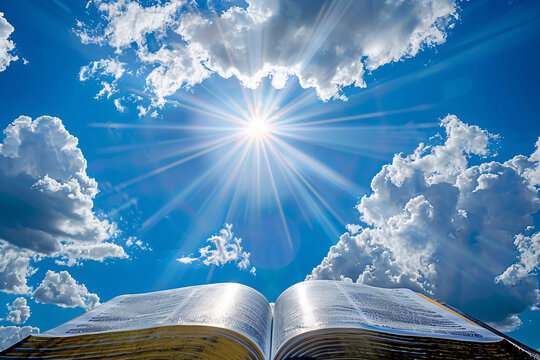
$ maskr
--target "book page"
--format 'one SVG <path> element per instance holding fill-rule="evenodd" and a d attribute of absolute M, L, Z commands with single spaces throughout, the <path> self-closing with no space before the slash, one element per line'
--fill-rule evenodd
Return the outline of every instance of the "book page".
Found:
<path fill-rule="evenodd" d="M 128 295 L 119 296 L 76 318 L 58 327 L 41 334 L 39 336 L 65 336 L 117 331 L 143 329 L 163 326 L 180 325 L 198 325 L 213 326 L 231 330 L 243 335 L 255 343 L 267 359 L 270 351 L 270 341 L 272 321 L 272 315 L 269 303 L 264 296 L 247 286 L 231 283 L 224 283 L 189 287 L 144 294 Z"/>
<path fill-rule="evenodd" d="M 286 290 L 275 303 L 272 354 L 276 353 L 285 342 L 294 337 L 307 331 L 334 328 L 357 328 L 380 331 L 395 334 L 436 337 L 446 339 L 455 339 L 482 342 L 500 341 L 501 337 L 469 321 L 407 289 L 387 289 L 358 284 L 336 281 L 313 280 L 297 284 Z"/>

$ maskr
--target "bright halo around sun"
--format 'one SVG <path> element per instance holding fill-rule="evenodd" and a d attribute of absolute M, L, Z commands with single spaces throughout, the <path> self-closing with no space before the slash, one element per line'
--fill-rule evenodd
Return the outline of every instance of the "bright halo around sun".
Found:
<path fill-rule="evenodd" d="M 247 136 L 257 139 L 262 139 L 269 135 L 270 131 L 269 125 L 267 120 L 261 117 L 256 116 L 252 118 L 247 122 L 245 130 Z"/>

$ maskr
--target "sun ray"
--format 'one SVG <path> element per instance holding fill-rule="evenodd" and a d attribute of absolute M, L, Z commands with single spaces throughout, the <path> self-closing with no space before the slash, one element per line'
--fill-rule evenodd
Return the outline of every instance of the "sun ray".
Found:
<path fill-rule="evenodd" d="M 229 190 L 234 183 L 236 184 L 236 188 L 240 187 L 239 186 L 238 173 L 239 175 L 240 170 L 245 164 L 245 160 L 249 153 L 250 145 L 245 146 L 239 158 L 234 167 L 227 178 L 224 185 L 220 187 L 220 192 L 217 197 L 217 201 L 223 201 Z M 233 192 L 233 201 L 234 199 L 235 192 Z M 249 142 L 250 140 L 246 140 Z M 230 205 L 229 208 L 230 210 Z"/>
<path fill-rule="evenodd" d="M 332 169 L 310 156 L 295 148 L 289 145 L 285 142 L 274 136 L 273 139 L 276 143 L 285 148 L 288 153 L 299 159 L 299 162 L 308 165 L 308 168 L 313 170 L 317 173 L 344 188 L 349 189 L 352 193 L 357 194 L 361 191 L 358 186 Z M 277 150 L 276 155 L 282 154 L 284 152 Z M 286 161 L 290 166 L 289 160 Z"/>
<path fill-rule="evenodd" d="M 210 152 L 218 149 L 235 140 L 236 137 L 231 137 L 233 138 L 219 143 L 215 145 L 210 148 L 202 150 L 196 153 L 178 160 L 171 163 L 158 168 L 145 174 L 139 176 L 115 186 L 116 190 L 122 189 L 144 180 L 148 178 L 156 175 L 194 159 Z"/>
<path fill-rule="evenodd" d="M 248 166 L 247 162 L 245 160 L 249 153 L 250 149 L 248 144 L 245 149 L 240 162 L 234 172 L 232 177 L 230 177 L 227 185 L 230 186 L 233 181 L 235 181 L 235 185 L 231 200 L 226 214 L 226 218 L 231 218 L 236 211 L 236 205 L 239 200 L 240 192 L 245 189 L 242 188 L 244 184 L 242 184 L 238 179 L 245 179 L 245 173 Z M 238 177 L 237 176 L 240 172 L 243 175 Z M 247 193 L 251 192 L 248 188 Z"/>
<path fill-rule="evenodd" d="M 96 153 L 107 154 L 127 152 L 135 150 L 139 150 L 150 147 L 173 147 L 178 145 L 189 140 L 198 140 L 204 137 L 198 137 L 190 139 L 183 138 L 166 140 L 162 141 L 152 142 L 144 142 L 113 146 L 104 147 L 96 149 Z"/>
<path fill-rule="evenodd" d="M 210 116 L 214 118 L 220 119 L 233 124 L 242 121 L 242 117 L 237 115 L 233 113 L 228 112 L 221 108 L 216 107 L 210 103 L 202 101 L 194 97 L 190 96 L 187 99 L 191 105 L 186 104 L 185 98 L 184 102 L 180 103 L 179 106 L 203 115 Z"/>
<path fill-rule="evenodd" d="M 207 126 L 181 125 L 171 124 L 140 124 L 118 123 L 91 123 L 87 126 L 101 128 L 122 129 L 131 129 L 154 130 L 174 130 L 183 131 L 187 130 L 202 131 L 206 131 L 212 129 Z"/>
<path fill-rule="evenodd" d="M 310 183 L 286 157 L 284 157 L 282 153 L 278 151 L 274 151 L 274 154 L 279 158 L 284 161 L 284 163 L 288 165 L 289 169 L 291 169 L 302 182 L 311 192 L 324 206 L 334 217 L 337 221 L 338 220 L 344 227 L 345 223 L 341 218 L 324 199 L 316 190 Z M 273 147 L 270 148 L 274 149 Z"/>
<path fill-rule="evenodd" d="M 230 140 L 234 141 L 238 138 L 238 134 L 232 133 L 227 135 L 223 135 L 218 133 L 213 135 L 214 136 L 203 141 L 200 139 L 196 141 L 190 141 L 189 145 L 187 144 L 181 147 L 177 147 L 173 149 L 166 149 L 166 151 L 162 151 L 158 154 L 154 155 L 152 158 L 153 161 L 158 161 L 187 154 L 192 153 L 198 152 L 210 149 L 219 144 Z"/>
<path fill-rule="evenodd" d="M 277 160 L 283 165 L 277 169 L 287 173 L 289 179 L 291 180 L 295 187 L 296 191 L 293 191 L 293 194 L 300 193 L 302 196 L 295 198 L 301 209 L 309 209 L 312 216 L 319 223 L 324 223 L 326 226 L 322 228 L 328 234 L 330 238 L 339 232 L 337 230 L 332 222 L 324 212 L 320 205 L 320 204 L 309 190 L 300 180 L 293 170 L 295 169 L 287 164 L 283 161 L 284 156 L 277 156 Z M 311 227 L 311 221 L 307 220 L 308 223 Z M 304 201 L 307 205 L 303 205 Z"/>
<path fill-rule="evenodd" d="M 393 115 L 411 112 L 424 111 L 434 106 L 431 105 L 424 104 L 411 107 L 405 108 L 386 111 L 381 111 L 369 113 L 355 115 L 335 118 L 305 122 L 301 122 L 288 125 L 284 122 L 277 124 L 289 130 L 303 127 L 323 124 L 327 124 L 345 122 L 359 120 L 363 119 L 374 118 Z"/>
<path fill-rule="evenodd" d="M 286 220 L 278 191 L 276 186 L 275 181 L 270 163 L 268 157 L 267 153 L 266 148 L 263 143 L 262 150 L 263 156 L 268 169 L 270 181 L 277 206 L 285 233 L 286 234 L 288 243 L 291 250 L 293 247 L 293 241 L 292 241 L 288 225 Z"/>
<path fill-rule="evenodd" d="M 299 63 L 303 67 L 308 65 L 324 43 L 327 38 L 331 33 L 342 17 L 346 12 L 352 2 L 338 2 L 330 2 L 329 9 L 324 9 L 327 3 L 325 2 L 321 9 L 317 18 L 317 22 L 313 27 L 312 35 L 308 37 L 309 40 L 304 48 L 302 49 Z"/>
<path fill-rule="evenodd" d="M 314 95 L 310 93 L 304 93 L 286 104 L 280 109 L 275 112 L 272 117 L 272 120 L 281 119 L 289 119 L 289 115 L 294 112 L 301 109 L 305 109 L 305 108 L 308 103 L 312 103 L 314 99 Z M 280 125 L 280 122 L 276 122 L 276 125 Z"/>
<path fill-rule="evenodd" d="M 240 142 L 232 148 L 217 162 L 196 178 L 185 188 L 164 206 L 155 213 L 142 224 L 142 229 L 147 230 L 170 212 L 172 211 L 179 201 L 185 197 L 195 189 L 199 188 L 202 183 L 210 178 L 221 169 L 221 167 L 225 165 L 242 146 L 244 142 Z"/>

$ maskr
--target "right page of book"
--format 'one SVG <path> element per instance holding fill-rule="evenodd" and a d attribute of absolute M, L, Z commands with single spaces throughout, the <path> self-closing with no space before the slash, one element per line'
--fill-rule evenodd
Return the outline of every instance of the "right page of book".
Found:
<path fill-rule="evenodd" d="M 288 288 L 275 302 L 272 350 L 273 355 L 289 339 L 309 331 L 331 328 L 356 328 L 388 332 L 388 333 L 485 342 L 498 341 L 502 338 L 493 333 L 408 289 L 387 289 L 346 282 L 336 281 L 313 280 L 300 283 Z"/>

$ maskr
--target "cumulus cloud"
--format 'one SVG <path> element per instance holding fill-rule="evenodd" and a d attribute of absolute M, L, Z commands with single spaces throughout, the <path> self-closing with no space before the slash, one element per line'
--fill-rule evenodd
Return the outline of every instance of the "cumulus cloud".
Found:
<path fill-rule="evenodd" d="M 40 117 L 34 120 L 22 115 L 4 130 L 4 141 L 0 145 L 0 244 L 2 250 L 0 257 L 0 290 L 15 293 L 27 293 L 29 289 L 25 280 L 34 271 L 30 266 L 30 261 L 42 257 L 59 257 L 64 264 L 72 265 L 83 259 L 102 261 L 107 258 L 116 257 L 120 258 L 127 257 L 122 247 L 109 241 L 117 235 L 116 224 L 97 217 L 93 210 L 93 199 L 98 191 L 97 182 L 86 174 L 86 160 L 77 145 L 79 141 L 65 129 L 60 119 L 46 116 Z"/>
<path fill-rule="evenodd" d="M 495 278 L 495 282 L 502 282 L 506 285 L 515 285 L 523 279 L 528 277 L 538 269 L 538 265 L 540 262 L 540 232 L 530 237 L 520 234 L 516 236 L 514 243 L 519 252 L 519 261 L 509 267 L 501 274 Z"/>
<path fill-rule="evenodd" d="M 282 88 L 291 76 L 296 77 L 303 88 L 314 88 L 319 98 L 324 101 L 334 98 L 346 99 L 342 89 L 349 86 L 366 87 L 365 74 L 389 63 L 414 56 L 424 48 L 444 43 L 448 29 L 457 17 L 456 0 L 366 1 L 344 1 L 328 2 L 321 0 L 286 1 L 282 0 L 246 0 L 246 7 L 231 6 L 219 11 L 210 5 L 206 8 L 181 0 L 172 0 L 145 7 L 134 1 L 120 0 L 109 2 L 94 0 L 98 10 L 104 22 L 94 27 L 87 27 L 80 23 L 78 33 L 83 43 L 95 43 L 113 48 L 117 56 L 124 55 L 129 51 L 133 52 L 146 67 L 145 77 L 147 88 L 153 95 L 153 105 L 162 106 L 166 98 L 182 88 L 189 88 L 216 74 L 224 78 L 236 77 L 244 87 L 256 88 L 264 78 L 269 78 L 275 88 Z"/>
<path fill-rule="evenodd" d="M 540 207 L 540 199 L 531 175 L 539 168 L 534 153 L 530 158 L 520 155 L 504 163 L 488 161 L 490 140 L 495 137 L 479 127 L 465 124 L 453 115 L 449 115 L 440 122 L 446 133 L 443 143 L 431 145 L 420 144 L 412 155 L 397 154 L 371 181 L 372 193 L 363 197 L 357 206 L 364 227 L 348 225 L 348 230 L 307 278 L 314 279 L 338 279 L 389 287 L 406 287 L 430 293 L 503 330 L 515 328 L 521 323 L 518 314 L 537 305 L 540 300 L 537 275 L 540 241 L 539 233 L 528 235 L 533 229 L 533 216 Z M 476 165 L 468 164 L 474 156 Z"/>
<path fill-rule="evenodd" d="M 23 250 L 4 241 L 0 240 L 0 291 L 18 294 L 24 294 L 29 292 L 30 288 L 27 284 L 27 278 L 35 272 L 35 270 L 30 264 L 32 257 L 32 252 L 28 250 Z"/>
<path fill-rule="evenodd" d="M 98 220 L 92 210 L 92 200 L 98 191 L 96 181 L 86 175 L 86 161 L 77 146 L 78 140 L 68 133 L 60 119 L 44 116 L 34 120 L 22 115 L 4 130 L 5 140 L 0 146 L 0 172 L 2 193 L 5 198 L 1 206 L 3 215 L 0 224 L 0 237 L 14 245 L 48 255 L 62 252 L 63 243 L 98 243 L 109 238 L 115 227 L 106 220 Z"/>
<path fill-rule="evenodd" d="M 30 326 L 19 327 L 15 326 L 0 326 L 0 351 L 9 347 L 15 344 L 19 341 L 23 339 L 32 334 L 39 334 L 39 328 Z"/>
<path fill-rule="evenodd" d="M 502 321 L 500 321 L 496 323 L 491 323 L 492 327 L 496 327 L 499 331 L 504 332 L 509 332 L 514 330 L 518 328 L 522 325 L 522 322 L 518 315 L 515 315 L 515 314 L 508 317 Z"/>
<path fill-rule="evenodd" d="M 0 72 L 5 70 L 10 63 L 10 62 L 18 60 L 18 56 L 12 54 L 12 50 L 14 49 L 15 45 L 13 41 L 8 39 L 14 30 L 13 26 L 4 18 L 4 13 L 0 12 Z"/>
<path fill-rule="evenodd" d="M 190 256 L 178 258 L 177 261 L 184 264 L 190 264 L 194 262 L 200 262 L 205 265 L 211 265 L 222 266 L 228 263 L 235 263 L 238 269 L 242 270 L 246 270 L 251 266 L 249 258 L 251 254 L 243 250 L 240 238 L 234 237 L 231 224 L 225 224 L 225 228 L 221 229 L 219 235 L 215 235 L 206 240 L 212 244 L 199 249 L 199 257 L 193 257 Z M 250 272 L 255 276 L 256 268 L 252 266 Z"/>
<path fill-rule="evenodd" d="M 84 284 L 80 284 L 66 271 L 56 272 L 49 270 L 38 288 L 33 292 L 32 296 L 37 302 L 54 304 L 63 307 L 80 307 L 88 310 L 92 309 L 100 304 L 98 295 L 89 292 Z"/>
<path fill-rule="evenodd" d="M 19 297 L 15 299 L 11 305 L 7 304 L 7 309 L 8 307 L 9 312 L 6 318 L 6 320 L 16 324 L 24 324 L 29 317 L 31 313 L 30 308 L 27 304 L 26 298 Z"/>

